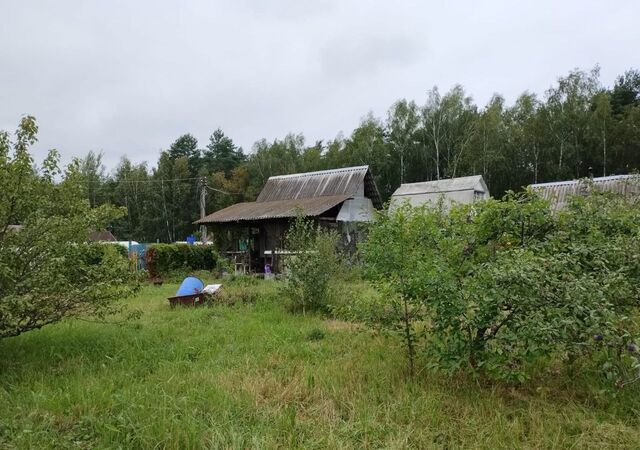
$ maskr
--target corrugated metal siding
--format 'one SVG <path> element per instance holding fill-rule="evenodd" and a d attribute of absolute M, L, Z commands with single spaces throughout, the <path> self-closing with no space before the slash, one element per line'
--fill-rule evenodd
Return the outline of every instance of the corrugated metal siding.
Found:
<path fill-rule="evenodd" d="M 337 195 L 335 196 L 327 196 L 312 198 L 280 200 L 276 201 L 250 202 L 236 204 L 209 215 L 202 219 L 194 223 L 199 224 L 222 223 L 259 220 L 266 219 L 287 218 L 296 217 L 300 210 L 306 216 L 314 217 L 318 216 L 348 199 L 352 195 Z"/>
<path fill-rule="evenodd" d="M 577 194 L 582 195 L 586 195 L 594 188 L 604 192 L 613 192 L 625 195 L 640 195 L 640 177 L 635 175 L 619 175 L 617 176 L 612 176 L 589 179 L 564 181 L 560 182 L 543 183 L 530 185 L 531 188 L 539 192 L 543 198 L 552 202 L 554 209 L 560 209 L 564 207 L 569 200 L 570 197 Z"/>
<path fill-rule="evenodd" d="M 367 165 L 340 169 L 279 176 L 270 177 L 257 198 L 256 202 L 265 202 L 283 200 L 302 199 L 340 195 L 347 195 L 352 196 L 356 194 L 359 187 L 364 184 L 365 190 L 365 196 L 370 197 L 376 206 L 381 206 L 380 197 Z"/>

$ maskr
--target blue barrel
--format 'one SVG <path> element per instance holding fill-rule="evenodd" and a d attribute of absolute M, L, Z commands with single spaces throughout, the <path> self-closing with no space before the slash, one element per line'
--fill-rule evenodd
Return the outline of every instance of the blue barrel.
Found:
<path fill-rule="evenodd" d="M 201 293 L 204 287 L 204 283 L 199 279 L 195 277 L 186 277 L 183 281 L 178 290 L 175 296 L 184 296 L 197 294 Z"/>

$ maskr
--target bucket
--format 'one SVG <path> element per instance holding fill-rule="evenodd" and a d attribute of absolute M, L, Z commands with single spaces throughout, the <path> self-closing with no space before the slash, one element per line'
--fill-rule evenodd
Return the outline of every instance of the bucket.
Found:
<path fill-rule="evenodd" d="M 201 293 L 204 287 L 204 283 L 199 279 L 195 277 L 186 277 L 183 281 L 178 290 L 175 296 L 184 296 L 197 294 Z"/>

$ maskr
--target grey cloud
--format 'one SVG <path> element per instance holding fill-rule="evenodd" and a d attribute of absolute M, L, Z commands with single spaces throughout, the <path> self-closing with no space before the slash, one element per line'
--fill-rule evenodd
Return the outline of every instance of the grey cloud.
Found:
<path fill-rule="evenodd" d="M 323 72 L 334 77 L 348 77 L 362 74 L 373 75 L 380 71 L 404 66 L 413 62 L 419 55 L 419 48 L 414 41 L 405 36 L 382 36 L 378 35 L 370 36 L 355 35 L 340 39 L 335 39 L 322 49 L 320 59 Z"/>
<path fill-rule="evenodd" d="M 66 161 L 90 150 L 104 150 L 110 168 L 125 154 L 135 161 L 156 162 L 159 150 L 168 147 L 181 133 L 192 132 L 204 146 L 210 133 L 219 126 L 247 151 L 260 138 L 274 139 L 290 132 L 303 132 L 309 141 L 332 138 L 341 131 L 348 135 L 369 110 L 381 117 L 394 100 L 404 97 L 423 102 L 426 90 L 437 84 L 443 91 L 460 82 L 481 105 L 497 90 L 510 102 L 525 89 L 541 93 L 559 76 L 576 66 L 588 68 L 600 62 L 605 84 L 633 64 L 640 32 L 634 20 L 640 15 L 640 2 L 621 2 L 604 10 L 596 0 L 517 2 L 498 0 L 437 3 L 413 1 L 393 2 L 371 0 L 302 2 L 297 0 L 184 1 L 158 0 L 125 1 L 71 0 L 60 2 L 30 0 L 0 3 L 0 128 L 14 130 L 22 114 L 35 114 L 41 129 L 35 155 L 41 160 L 47 148 L 58 148 Z"/>

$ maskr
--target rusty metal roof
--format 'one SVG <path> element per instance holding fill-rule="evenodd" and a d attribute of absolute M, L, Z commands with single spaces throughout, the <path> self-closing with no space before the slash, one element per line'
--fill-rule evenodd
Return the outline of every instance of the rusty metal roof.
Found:
<path fill-rule="evenodd" d="M 347 200 L 357 195 L 361 187 L 366 198 L 370 198 L 375 208 L 381 207 L 381 199 L 368 165 L 330 170 L 277 176 L 270 177 L 255 202 L 239 203 L 213 213 L 193 223 L 199 224 L 236 222 L 295 217 L 299 212 L 309 217 L 316 217 Z"/>
<path fill-rule="evenodd" d="M 640 177 L 636 175 L 615 175 L 617 176 L 596 177 L 598 178 L 533 184 L 529 186 L 540 193 L 543 198 L 552 202 L 554 209 L 560 209 L 565 206 L 571 196 L 576 195 L 586 195 L 593 189 L 606 192 L 613 192 L 625 195 L 640 195 Z"/>
<path fill-rule="evenodd" d="M 103 230 L 101 231 L 93 231 L 89 233 L 88 240 L 92 242 L 117 242 L 117 240 L 111 232 L 107 230 Z"/>
<path fill-rule="evenodd" d="M 281 200 L 306 199 L 329 196 L 344 195 L 352 196 L 356 194 L 359 188 L 364 185 L 364 195 L 371 199 L 375 207 L 381 208 L 381 199 L 369 168 L 366 166 L 351 167 L 313 172 L 276 176 L 270 177 L 257 198 L 256 202 L 265 202 Z"/>
<path fill-rule="evenodd" d="M 313 217 L 319 216 L 326 211 L 338 205 L 351 197 L 351 193 L 341 195 L 325 196 L 310 198 L 278 200 L 273 201 L 251 202 L 239 203 L 215 212 L 195 222 L 197 224 L 224 223 L 234 222 L 251 221 L 266 219 L 287 218 L 296 217 L 299 212 L 306 216 Z"/>

